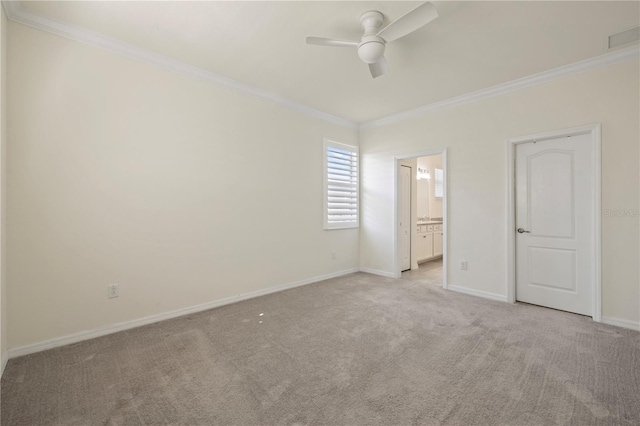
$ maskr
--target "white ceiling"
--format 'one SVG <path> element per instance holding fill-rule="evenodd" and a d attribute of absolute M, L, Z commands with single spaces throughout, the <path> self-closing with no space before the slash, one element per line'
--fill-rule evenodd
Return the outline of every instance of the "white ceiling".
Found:
<path fill-rule="evenodd" d="M 358 40 L 362 34 L 358 19 L 363 12 L 374 9 L 384 13 L 386 21 L 390 22 L 421 3 L 400 1 L 230 2 L 198 2 L 182 1 L 166 2 L 22 1 L 23 8 L 53 20 L 92 30 L 284 97 L 327 113 L 358 123 L 372 120 L 603 54 L 607 34 L 638 25 L 640 18 L 640 2 L 584 1 L 562 2 L 475 2 L 433 1 L 439 12 L 439 18 L 414 33 L 388 45 L 386 55 L 390 69 L 389 74 L 372 80 L 365 64 L 358 59 L 355 49 L 308 46 L 304 40 L 307 35 Z"/>

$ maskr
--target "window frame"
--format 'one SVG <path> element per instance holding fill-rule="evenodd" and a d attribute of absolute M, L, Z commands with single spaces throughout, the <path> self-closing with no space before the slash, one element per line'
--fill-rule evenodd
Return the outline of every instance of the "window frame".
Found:
<path fill-rule="evenodd" d="M 323 230 L 350 229 L 359 228 L 360 216 L 360 159 L 358 146 L 336 141 L 328 138 L 324 138 L 323 143 L 323 204 Z M 329 222 L 328 206 L 329 202 L 328 197 L 329 182 L 328 173 L 328 148 L 333 148 L 345 150 L 355 154 L 357 158 L 356 167 L 356 173 L 357 177 L 356 186 L 356 213 L 357 219 L 352 222 Z"/>

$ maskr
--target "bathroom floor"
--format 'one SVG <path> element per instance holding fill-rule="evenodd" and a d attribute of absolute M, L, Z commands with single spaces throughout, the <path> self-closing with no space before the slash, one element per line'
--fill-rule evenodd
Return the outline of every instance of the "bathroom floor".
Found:
<path fill-rule="evenodd" d="M 424 280 L 428 284 L 442 286 L 443 260 L 441 258 L 418 264 L 419 268 L 415 270 L 410 270 L 402 273 L 401 279 L 420 280 Z"/>

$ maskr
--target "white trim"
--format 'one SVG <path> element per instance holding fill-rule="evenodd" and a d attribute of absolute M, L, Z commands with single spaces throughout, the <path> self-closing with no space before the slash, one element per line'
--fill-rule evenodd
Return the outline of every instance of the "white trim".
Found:
<path fill-rule="evenodd" d="M 305 279 L 282 285 L 225 298 L 202 304 L 124 322 L 109 325 L 77 333 L 15 348 L 9 349 L 8 354 L 9 359 L 79 342 L 162 321 L 183 316 L 250 299 L 334 278 L 358 272 L 360 268 L 352 268 L 336 272 Z"/>
<path fill-rule="evenodd" d="M 507 164 L 506 193 L 507 197 L 506 212 L 507 237 L 506 246 L 506 255 L 507 259 L 506 272 L 507 294 L 507 303 L 516 303 L 515 294 L 515 283 L 516 279 L 515 270 L 515 202 L 515 144 L 507 141 Z"/>
<path fill-rule="evenodd" d="M 468 93 L 463 95 L 426 105 L 378 119 L 366 122 L 360 124 L 360 130 L 364 130 L 391 124 L 425 115 L 431 112 L 451 108 L 497 96 L 506 94 L 523 89 L 540 85 L 559 79 L 568 77 L 588 71 L 628 61 L 637 60 L 640 56 L 640 50 L 637 45 L 603 54 L 599 56 L 532 75 Z"/>
<path fill-rule="evenodd" d="M 442 153 L 442 161 L 444 177 L 443 188 L 443 223 L 442 227 L 443 233 L 443 252 L 442 256 L 443 260 L 443 280 L 442 285 L 443 289 L 448 289 L 448 261 L 449 257 L 448 252 L 448 205 L 449 201 L 448 192 L 448 160 L 447 149 L 445 148 Z"/>
<path fill-rule="evenodd" d="M 9 358 L 7 350 L 6 352 L 0 353 L 0 379 L 3 375 Z M 5 16 L 9 19 L 12 13 L 15 6 L 14 4 L 10 4 L 3 1 L 1 6 L 4 11 Z"/>
<path fill-rule="evenodd" d="M 13 16 L 17 16 L 18 11 L 21 7 L 21 2 L 19 1 L 12 1 L 2 0 L 1 2 L 5 12 L 7 19 L 12 20 Z"/>
<path fill-rule="evenodd" d="M 9 359 L 9 355 L 8 352 L 3 352 L 5 353 L 1 354 L 1 363 L 0 378 L 1 378 L 5 370 L 7 363 Z"/>
<path fill-rule="evenodd" d="M 362 272 L 380 276 L 391 278 L 396 278 L 396 275 L 392 272 L 385 271 L 373 269 L 371 268 L 364 268 L 362 267 L 359 269 L 361 273 Z"/>
<path fill-rule="evenodd" d="M 417 238 L 412 221 L 414 217 L 413 211 L 413 196 L 414 186 L 415 184 L 416 197 L 417 200 L 417 182 L 414 184 L 412 180 L 416 179 L 414 173 L 413 167 L 398 160 L 398 174 L 401 173 L 403 166 L 409 169 L 409 233 L 409 263 L 410 267 L 409 270 L 413 269 L 414 261 L 416 266 L 418 265 L 417 260 L 417 253 L 414 253 L 414 246 L 417 242 Z M 398 268 L 400 272 L 396 272 L 396 277 L 400 278 L 403 270 L 402 251 L 400 248 L 400 242 L 402 238 L 400 234 L 400 228 L 399 224 L 403 218 L 400 215 L 400 208 L 401 204 L 399 201 L 398 206 L 399 210 L 397 220 L 398 226 L 397 230 L 398 234 L 398 247 L 399 251 L 397 255 Z M 403 189 L 396 186 L 398 201 L 400 199 Z M 402 188 L 402 180 L 399 175 L 398 183 Z"/>
<path fill-rule="evenodd" d="M 399 203 L 398 182 L 399 164 L 401 160 L 416 158 L 435 155 L 441 155 L 444 176 L 443 191 L 443 257 L 443 276 L 442 288 L 448 289 L 448 206 L 448 191 L 447 152 L 447 148 L 433 149 L 410 154 L 406 154 L 394 157 L 394 180 L 393 233 L 394 272 L 394 278 L 401 278 L 401 265 L 400 256 L 398 248 L 399 219 Z"/>
<path fill-rule="evenodd" d="M 2 1 L 8 18 L 13 21 L 47 32 L 77 41 L 134 60 L 156 66 L 165 70 L 193 78 L 239 93 L 253 97 L 333 124 L 356 130 L 360 127 L 354 122 L 321 111 L 280 96 L 217 74 L 124 42 L 100 33 L 58 22 L 33 13 L 21 7 L 20 1 Z"/>
<path fill-rule="evenodd" d="M 591 127 L 591 134 L 594 146 L 593 145 L 594 155 L 593 159 L 594 175 L 594 182 L 592 182 L 594 193 L 593 207 L 594 217 L 593 240 L 595 245 L 593 255 L 594 259 L 594 284 L 593 307 L 593 320 L 597 322 L 602 322 L 602 220 L 601 215 L 602 171 L 601 166 L 602 162 L 601 133 L 601 125 L 599 123 Z"/>
<path fill-rule="evenodd" d="M 449 285 L 448 290 L 464 294 L 483 298 L 501 302 L 507 302 L 507 297 L 503 295 L 472 289 L 465 287 L 461 287 L 453 285 Z"/>
<path fill-rule="evenodd" d="M 601 321 L 604 324 L 620 327 L 636 331 L 640 331 L 640 322 L 631 321 L 617 318 L 607 317 L 602 316 Z"/>
<path fill-rule="evenodd" d="M 513 304 L 516 300 L 515 218 L 515 145 L 530 142 L 582 134 L 590 134 L 593 158 L 594 178 L 592 185 L 594 196 L 593 208 L 594 220 L 592 239 L 594 244 L 591 262 L 594 266 L 593 277 L 592 317 L 594 321 L 601 322 L 601 294 L 602 290 L 601 273 L 602 252 L 601 229 L 601 124 L 590 125 L 555 131 L 507 139 L 507 242 L 506 246 L 507 266 L 507 301 Z"/>

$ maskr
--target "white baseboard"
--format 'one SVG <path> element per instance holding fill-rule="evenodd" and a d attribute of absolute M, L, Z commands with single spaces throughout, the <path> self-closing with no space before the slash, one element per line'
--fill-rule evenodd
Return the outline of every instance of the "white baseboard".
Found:
<path fill-rule="evenodd" d="M 637 331 L 640 331 L 640 323 L 632 321 L 617 318 L 607 317 L 601 317 L 601 322 L 605 324 L 616 326 Z"/>
<path fill-rule="evenodd" d="M 361 267 L 358 271 L 363 272 L 375 275 L 391 278 L 396 278 L 394 273 L 385 271 L 368 268 L 363 268 Z"/>
<path fill-rule="evenodd" d="M 469 288 L 452 285 L 448 285 L 447 289 L 452 291 L 469 295 L 483 298 L 503 302 L 507 302 L 507 296 L 478 290 L 471 289 Z"/>
<path fill-rule="evenodd" d="M 3 374 L 9 358 L 9 356 L 8 352 L 7 352 L 0 354 L 1 359 L 0 376 L 1 378 Z"/>
<path fill-rule="evenodd" d="M 246 293 L 193 306 L 120 323 L 113 324 L 36 343 L 9 349 L 8 356 L 3 358 L 3 369 L 7 359 L 13 358 L 95 338 L 146 325 L 190 314 L 199 312 L 265 295 L 282 291 L 349 274 L 359 272 L 360 268 L 349 269 L 310 278 L 253 292 Z"/>

